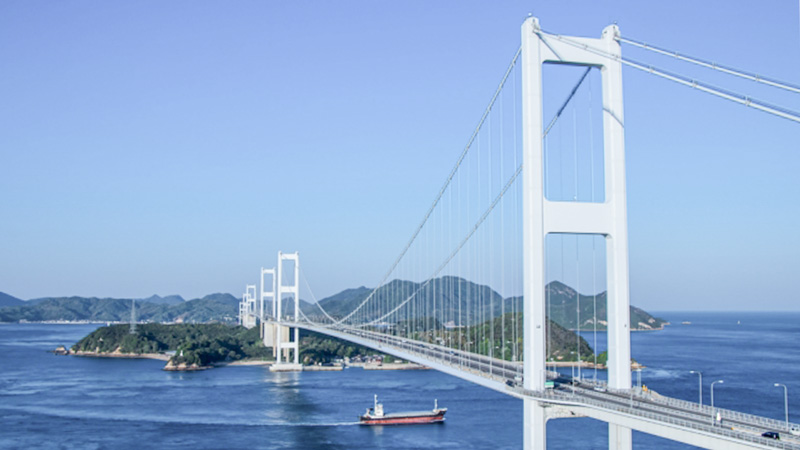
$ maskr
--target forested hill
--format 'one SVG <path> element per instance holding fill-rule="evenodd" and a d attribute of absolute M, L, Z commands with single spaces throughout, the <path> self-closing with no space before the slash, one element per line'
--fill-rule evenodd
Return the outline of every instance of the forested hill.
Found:
<path fill-rule="evenodd" d="M 243 327 L 223 324 L 140 324 L 132 334 L 127 324 L 100 327 L 72 346 L 71 350 L 79 354 L 106 355 L 135 355 L 159 353 L 173 350 L 176 354 L 170 358 L 173 366 L 181 365 L 209 366 L 216 363 L 235 361 L 247 358 L 272 360 L 272 350 L 262 345 L 258 328 L 247 329 Z M 437 332 L 418 337 L 424 341 L 430 342 L 445 341 L 457 344 L 457 339 L 462 339 L 463 348 L 478 353 L 511 360 L 523 351 L 521 340 L 522 322 L 499 317 L 467 329 L 455 330 L 446 330 L 439 328 Z M 300 359 L 304 364 L 327 363 L 337 358 L 381 354 L 375 350 L 327 336 L 301 329 Z M 548 338 L 549 358 L 560 361 L 574 361 L 578 355 L 585 360 L 591 360 L 593 356 L 592 350 L 583 338 L 551 322 L 548 325 Z M 491 348 L 486 343 L 485 337 L 491 335 L 501 336 L 504 332 L 509 338 L 504 345 Z M 517 337 L 517 346 L 513 345 L 512 336 Z"/>
<path fill-rule="evenodd" d="M 0 292 L 0 307 L 9 306 L 17 306 L 22 305 L 25 303 L 24 301 L 5 293 Z"/>
<path fill-rule="evenodd" d="M 173 359 L 178 363 L 194 364 L 198 366 L 206 366 L 218 362 L 239 360 L 245 358 L 271 358 L 271 350 L 261 346 L 258 329 L 254 328 L 249 330 L 243 327 L 220 324 L 145 324 L 137 326 L 136 333 L 131 333 L 128 325 L 115 325 L 98 328 L 71 347 L 73 352 L 87 352 L 95 354 L 136 354 L 159 353 L 167 351 L 177 351 Z"/>
<path fill-rule="evenodd" d="M 0 307 L 0 322 L 81 321 L 108 322 L 130 322 L 132 299 L 101 298 L 72 296 L 68 297 L 43 298 L 21 302 L 16 306 Z M 136 299 L 136 317 L 138 322 L 176 322 L 201 323 L 208 322 L 237 323 L 239 299 L 228 293 L 214 293 L 202 298 L 184 301 L 182 297 L 176 295 L 161 297 L 156 295 L 143 299 Z M 290 311 L 294 307 L 291 301 L 285 299 L 283 307 L 285 311 Z M 301 300 L 301 307 L 305 311 L 316 307 Z M 271 309 L 271 305 L 266 306 Z"/>
<path fill-rule="evenodd" d="M 593 296 L 580 294 L 570 287 L 562 283 L 555 281 L 548 284 L 546 294 L 549 298 L 550 306 L 549 314 L 551 319 L 568 329 L 593 330 L 594 326 L 593 319 L 596 311 L 598 330 L 605 330 L 607 322 L 607 295 L 605 291 Z M 630 306 L 630 322 L 632 330 L 651 330 L 663 328 L 668 322 L 661 318 L 655 317 L 643 310 L 634 306 Z"/>
<path fill-rule="evenodd" d="M 72 346 L 71 350 L 77 354 L 106 355 L 135 355 L 161 353 L 168 351 L 175 351 L 169 362 L 174 366 L 183 365 L 198 367 L 207 367 L 214 364 L 249 359 L 273 360 L 272 349 L 262 346 L 258 328 L 247 329 L 241 326 L 234 326 L 222 324 L 144 324 L 137 326 L 136 333 L 131 333 L 129 327 L 125 324 L 100 327 Z M 300 360 L 306 364 L 325 363 L 337 358 L 365 355 L 380 354 L 379 352 L 347 342 L 315 333 L 301 330 Z"/>
<path fill-rule="evenodd" d="M 432 280 L 425 288 L 419 283 L 401 280 L 394 280 L 380 288 L 374 296 L 385 300 L 390 307 L 397 305 L 414 293 L 421 303 L 431 304 L 435 301 L 442 317 L 458 317 L 459 311 L 465 315 L 464 322 L 474 324 L 491 317 L 497 317 L 513 311 L 522 311 L 521 297 L 504 298 L 488 286 L 480 285 L 458 277 L 446 276 Z M 580 295 L 572 288 L 558 281 L 553 281 L 546 286 L 546 295 L 550 303 L 549 313 L 551 320 L 568 329 L 594 330 L 594 319 L 596 313 L 598 330 L 606 330 L 606 292 L 593 295 Z M 374 289 L 363 287 L 353 289 L 349 289 L 321 300 L 319 304 L 333 317 L 342 317 L 355 309 Z M 661 329 L 667 322 L 631 305 L 631 330 L 646 330 Z M 310 305 L 304 311 L 309 317 L 321 315 L 319 309 Z M 580 324 L 578 325 L 578 309 L 580 307 Z M 483 308 L 475 308 L 476 304 L 482 304 Z"/>
<path fill-rule="evenodd" d="M 132 299 L 69 297 L 39 299 L 34 303 L 0 308 L 0 322 L 37 321 L 130 321 Z M 136 316 L 138 321 L 148 322 L 206 322 L 213 321 L 235 323 L 237 319 L 239 299 L 229 294 L 212 294 L 202 298 L 186 301 L 176 301 L 181 297 L 173 296 L 164 298 L 158 297 L 155 302 L 140 299 L 136 301 Z"/>
<path fill-rule="evenodd" d="M 380 288 L 375 294 L 393 307 L 415 293 L 420 302 L 437 305 L 439 317 L 457 318 L 459 313 L 469 312 L 462 325 L 473 325 L 510 312 L 522 311 L 521 297 L 505 298 L 487 286 L 474 283 L 461 278 L 447 276 L 433 280 L 423 288 L 416 282 L 395 280 Z M 16 300 L 22 305 L 0 307 L 0 322 L 37 321 L 130 321 L 131 299 L 68 297 L 38 299 L 34 301 L 23 302 L 11 297 L 10 303 Z M 139 322 L 214 322 L 237 323 L 239 299 L 229 294 L 209 294 L 203 298 L 185 301 L 180 296 L 154 297 L 136 300 L 136 315 Z M 557 281 L 547 284 L 546 295 L 549 301 L 548 314 L 554 322 L 568 329 L 594 330 L 594 318 L 596 313 L 598 330 L 606 330 L 606 292 L 593 295 L 578 294 L 575 289 Z M 355 309 L 374 289 L 363 287 L 348 289 L 319 301 L 319 305 L 334 317 L 342 317 Z M 632 330 L 650 330 L 662 328 L 667 322 L 631 305 L 630 312 Z M 309 318 L 320 317 L 322 313 L 318 306 L 301 300 L 301 309 Z M 292 311 L 293 305 L 285 301 L 283 311 Z M 422 319 L 424 311 L 421 307 L 416 318 Z M 484 308 L 475 308 L 480 303 Z"/>

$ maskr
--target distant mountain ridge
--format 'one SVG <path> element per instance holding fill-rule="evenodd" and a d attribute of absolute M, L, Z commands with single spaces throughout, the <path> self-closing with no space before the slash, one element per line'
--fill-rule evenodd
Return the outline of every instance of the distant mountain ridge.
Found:
<path fill-rule="evenodd" d="M 159 304 L 166 304 L 170 305 L 179 304 L 185 302 L 185 299 L 179 295 L 171 295 L 164 297 L 157 295 L 151 295 L 153 296 L 142 299 L 138 299 L 141 301 Z"/>
<path fill-rule="evenodd" d="M 549 298 L 550 308 L 548 313 L 552 320 L 569 329 L 574 330 L 589 331 L 594 329 L 594 315 L 596 310 L 598 330 L 605 330 L 607 323 L 607 291 L 592 295 L 586 295 L 580 294 L 574 289 L 558 281 L 553 281 L 547 285 L 546 294 Z M 655 317 L 643 310 L 634 306 L 630 306 L 630 329 L 639 331 L 661 329 L 669 322 L 661 318 Z"/>
<path fill-rule="evenodd" d="M 0 307 L 0 322 L 39 321 L 106 321 L 110 322 L 130 320 L 132 299 L 97 298 L 73 297 L 46 298 L 38 299 L 33 303 L 24 302 L 20 305 Z M 237 320 L 239 299 L 229 294 L 209 294 L 202 298 L 186 301 L 179 296 L 160 297 L 145 299 L 136 299 L 136 315 L 138 321 L 160 322 L 215 322 L 235 323 Z"/>
<path fill-rule="evenodd" d="M 456 325 L 478 324 L 514 311 L 523 312 L 521 297 L 504 298 L 488 286 L 480 285 L 458 277 L 446 276 L 432 280 L 426 287 L 412 281 L 394 280 L 378 289 L 375 295 L 384 299 L 390 307 L 394 307 L 415 293 L 422 303 L 437 304 L 435 316 L 447 319 L 462 317 L 465 323 Z M 67 297 L 37 299 L 26 302 L 0 292 L 0 302 L 5 301 L 10 304 L 0 303 L 0 322 L 37 321 L 130 321 L 131 299 Z M 162 297 L 154 295 L 145 299 L 136 299 L 137 320 L 145 322 L 237 322 L 239 298 L 227 293 L 214 293 L 199 299 L 186 300 L 177 295 Z M 553 281 L 546 286 L 545 294 L 549 301 L 548 316 L 557 324 L 569 330 L 591 330 L 595 328 L 594 318 L 596 313 L 598 330 L 605 330 L 607 325 L 606 292 L 593 295 L 581 295 L 574 289 L 558 281 Z M 372 293 L 373 288 L 362 287 L 347 289 L 319 301 L 319 305 L 334 317 L 343 317 L 352 311 Z M 667 322 L 631 305 L 630 320 L 632 330 L 648 330 L 661 329 Z M 303 313 L 310 318 L 320 318 L 323 314 L 318 306 L 300 299 L 300 306 Z M 282 308 L 285 314 L 292 315 L 293 303 L 285 299 Z M 421 319 L 431 316 L 432 311 L 417 311 L 414 318 Z M 264 305 L 269 311 L 272 307 L 271 303 Z"/>
<path fill-rule="evenodd" d="M 0 307 L 11 306 L 18 306 L 26 303 L 22 300 L 17 298 L 3 292 L 0 292 Z"/>
<path fill-rule="evenodd" d="M 438 309 L 437 316 L 455 318 L 463 316 L 466 323 L 480 323 L 490 318 L 514 311 L 523 312 L 522 298 L 518 297 L 504 298 L 498 293 L 486 285 L 480 285 L 458 277 L 447 276 L 434 279 L 425 287 L 418 283 L 401 280 L 393 280 L 377 290 L 374 295 L 385 300 L 389 308 L 398 305 L 414 293 L 422 303 L 436 304 Z M 545 294 L 550 304 L 548 315 L 555 323 L 567 329 L 593 330 L 596 310 L 597 330 L 605 330 L 607 325 L 606 292 L 593 295 L 578 294 L 576 290 L 557 280 L 546 285 Z M 352 311 L 372 293 L 373 289 L 362 287 L 346 290 L 318 302 L 333 317 L 342 317 Z M 630 306 L 630 321 L 632 330 L 653 330 L 662 328 L 668 321 L 653 316 L 638 307 Z M 321 315 L 319 309 L 310 305 L 309 309 L 302 310 L 309 317 Z M 367 319 L 374 319 L 378 317 L 370 317 L 367 310 Z M 419 313 L 416 317 L 423 317 L 426 313 Z M 475 305 L 483 305 L 482 309 Z"/>

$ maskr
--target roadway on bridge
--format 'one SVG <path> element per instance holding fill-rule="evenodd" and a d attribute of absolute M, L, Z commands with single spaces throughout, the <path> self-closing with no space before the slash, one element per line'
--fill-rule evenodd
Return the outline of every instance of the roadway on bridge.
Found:
<path fill-rule="evenodd" d="M 663 396 L 653 392 L 646 392 L 636 388 L 620 391 L 609 390 L 604 382 L 585 379 L 572 379 L 555 372 L 548 372 L 548 378 L 557 382 L 555 388 L 542 391 L 527 390 L 523 388 L 522 363 L 503 360 L 431 343 L 412 340 L 374 331 L 342 326 L 323 326 L 302 322 L 282 323 L 287 326 L 295 326 L 348 340 L 419 363 L 440 369 L 445 368 L 448 373 L 464 378 L 466 374 L 483 378 L 483 385 L 519 398 L 532 398 L 547 404 L 566 408 L 591 409 L 629 417 L 669 426 L 678 429 L 688 429 L 731 442 L 755 448 L 776 448 L 800 450 L 800 438 L 791 435 L 785 422 L 730 410 L 718 408 L 713 409 L 709 406 Z M 780 441 L 760 436 L 764 431 L 776 431 L 780 433 Z M 718 411 L 723 420 L 718 424 L 714 419 Z"/>
<path fill-rule="evenodd" d="M 654 417 L 659 417 L 663 420 L 701 430 L 760 444 L 768 447 L 781 448 L 800 448 L 800 439 L 787 431 L 783 423 L 778 424 L 775 420 L 718 408 L 713 411 L 710 407 L 669 398 L 635 389 L 627 391 L 608 391 L 602 384 L 584 380 L 574 382 L 563 379 L 566 383 L 560 385 L 552 391 L 551 395 L 561 400 L 582 403 L 593 400 L 602 404 L 607 408 L 613 408 L 617 410 L 629 410 L 631 414 Z M 780 431 L 781 441 L 760 436 L 765 431 Z M 722 421 L 718 424 L 714 419 L 716 410 L 721 413 Z M 531 396 L 540 397 L 539 393 L 533 392 Z"/>

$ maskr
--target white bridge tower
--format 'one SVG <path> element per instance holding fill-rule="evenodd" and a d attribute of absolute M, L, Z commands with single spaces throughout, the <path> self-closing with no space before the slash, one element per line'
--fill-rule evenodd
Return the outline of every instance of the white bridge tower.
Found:
<path fill-rule="evenodd" d="M 299 321 L 299 252 L 289 253 L 278 252 L 277 277 L 277 289 L 273 305 L 274 315 L 277 322 L 274 345 L 276 361 L 270 368 L 271 371 L 301 371 L 302 367 L 299 362 L 299 329 L 281 326 L 281 322 L 287 318 L 293 321 Z M 294 313 L 290 316 L 286 315 L 282 309 L 284 298 L 294 299 Z M 284 265 L 284 264 L 291 261 L 293 268 L 291 275 L 291 281 L 288 285 L 284 285 L 285 272 Z M 288 362 L 290 350 L 293 357 L 293 362 Z"/>
<path fill-rule="evenodd" d="M 256 304 L 256 285 L 246 285 L 246 290 L 239 305 L 239 321 L 242 326 L 249 329 L 254 327 L 257 325 Z"/>
<path fill-rule="evenodd" d="M 611 389 L 631 389 L 629 314 L 628 238 L 627 231 L 622 73 L 620 58 L 619 30 L 616 25 L 607 26 L 599 39 L 557 36 L 542 32 L 537 18 L 526 19 L 522 27 L 523 182 L 524 388 L 543 391 L 546 379 L 546 363 L 545 240 L 548 234 L 593 234 L 605 237 L 607 261 L 608 382 Z M 548 201 L 544 194 L 542 70 L 545 63 L 599 68 L 602 77 L 605 195 L 603 203 Z M 546 450 L 546 433 L 547 409 L 534 399 L 524 399 L 524 446 L 526 450 Z M 609 449 L 626 450 L 632 447 L 631 429 L 609 423 Z"/>

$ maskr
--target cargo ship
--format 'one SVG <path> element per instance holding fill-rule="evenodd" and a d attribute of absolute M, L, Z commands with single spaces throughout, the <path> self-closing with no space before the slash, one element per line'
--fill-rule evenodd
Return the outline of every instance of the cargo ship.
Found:
<path fill-rule="evenodd" d="M 429 411 L 388 413 L 390 414 L 385 413 L 383 406 L 377 399 L 377 395 L 374 396 L 374 407 L 368 408 L 365 414 L 359 417 L 361 425 L 388 425 L 413 424 L 440 423 L 444 421 L 444 416 L 448 408 L 438 408 L 438 400 L 435 400 L 434 409 Z"/>

